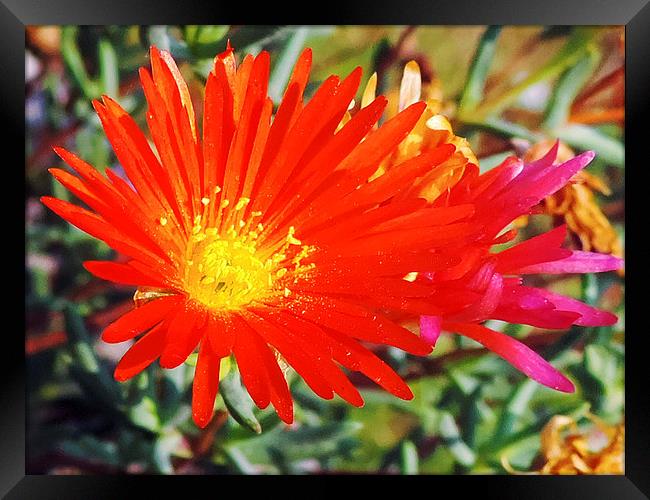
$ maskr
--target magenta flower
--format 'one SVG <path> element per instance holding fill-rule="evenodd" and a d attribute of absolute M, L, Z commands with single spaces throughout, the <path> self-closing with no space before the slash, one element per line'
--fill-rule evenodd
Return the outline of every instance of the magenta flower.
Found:
<path fill-rule="evenodd" d="M 622 267 L 623 261 L 615 256 L 566 249 L 561 246 L 566 236 L 566 229 L 564 225 L 500 252 L 491 252 L 491 247 L 515 239 L 516 229 L 500 234 L 515 218 L 530 213 L 543 198 L 556 192 L 593 159 L 594 153 L 586 152 L 560 165 L 554 165 L 558 147 L 557 143 L 542 159 L 526 165 L 520 160 L 512 158 L 482 175 L 473 164 L 467 167 L 461 180 L 435 202 L 438 207 L 472 204 L 475 212 L 467 221 L 476 228 L 473 239 L 446 248 L 446 253 L 457 258 L 457 263 L 447 270 L 420 275 L 416 281 L 434 283 L 438 293 L 447 297 L 450 305 L 443 314 L 420 316 L 420 328 L 423 339 L 434 345 L 443 330 L 462 334 L 480 343 L 541 384 L 565 392 L 572 392 L 574 388 L 571 382 L 536 353 L 518 340 L 482 325 L 484 321 L 492 319 L 550 329 L 566 329 L 573 325 L 586 326 L 614 325 L 617 320 L 616 316 L 576 300 L 539 288 L 524 285 L 523 276 L 533 274 L 585 273 L 611 271 Z"/>

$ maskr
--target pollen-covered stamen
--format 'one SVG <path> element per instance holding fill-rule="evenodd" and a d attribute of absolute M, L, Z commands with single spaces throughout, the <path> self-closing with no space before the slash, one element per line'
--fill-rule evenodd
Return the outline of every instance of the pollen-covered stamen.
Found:
<path fill-rule="evenodd" d="M 232 310 L 241 308 L 255 301 L 265 301 L 272 297 L 287 298 L 292 292 L 287 288 L 288 278 L 297 279 L 314 266 L 300 263 L 312 250 L 294 237 L 294 228 L 290 229 L 283 242 L 272 251 L 261 250 L 258 240 L 263 227 L 257 222 L 262 214 L 254 211 L 245 222 L 239 217 L 249 200 L 244 198 L 233 204 L 234 210 L 224 217 L 223 209 L 232 204 L 222 201 L 216 215 L 215 225 L 221 223 L 220 228 L 204 226 L 210 210 L 205 210 L 203 216 L 196 216 L 187 246 L 183 277 L 184 288 L 191 298 L 215 310 Z M 205 208 L 209 207 L 210 203 L 204 203 Z"/>
<path fill-rule="evenodd" d="M 273 292 L 273 281 L 272 274 L 275 264 L 271 259 L 263 261 L 257 256 L 254 243 L 246 242 L 241 239 L 218 235 L 213 228 L 193 235 L 194 244 L 191 259 L 187 263 L 185 278 L 186 289 L 192 298 L 212 308 L 219 309 L 236 309 L 257 299 L 261 299 Z"/>

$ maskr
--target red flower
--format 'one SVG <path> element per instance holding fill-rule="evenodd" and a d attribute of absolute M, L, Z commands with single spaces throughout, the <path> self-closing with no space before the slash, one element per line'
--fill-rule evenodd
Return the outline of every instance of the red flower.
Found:
<path fill-rule="evenodd" d="M 217 57 L 206 84 L 202 128 L 197 124 L 188 89 L 169 53 L 151 48 L 152 75 L 143 68 L 140 74 L 149 107 L 147 119 L 157 155 L 129 115 L 110 97 L 93 104 L 131 185 L 109 168 L 105 177 L 68 151 L 56 150 L 79 176 L 54 168 L 51 173 L 91 209 L 44 196 L 43 202 L 62 217 L 129 258 L 127 263 L 88 261 L 85 268 L 100 278 L 157 291 L 154 299 L 130 311 L 105 329 L 102 339 L 117 343 L 141 336 L 116 366 L 115 379 L 128 380 L 158 358 L 165 369 L 178 366 L 199 346 L 193 389 L 193 418 L 202 427 L 211 419 L 218 387 L 220 359 L 234 354 L 244 384 L 259 408 L 272 404 L 285 423 L 293 420 L 292 400 L 277 357 L 282 356 L 319 396 L 330 399 L 336 393 L 357 407 L 364 401 L 340 368 L 362 372 L 390 393 L 407 400 L 413 396 L 409 388 L 392 369 L 361 343 L 387 344 L 421 356 L 430 353 L 431 345 L 388 318 L 423 316 L 423 336 L 432 340 L 431 324 L 472 336 L 542 382 L 566 390 L 557 380 L 558 373 L 541 359 L 523 366 L 504 337 L 477 324 L 488 317 L 531 321 L 526 312 L 560 326 L 592 320 L 592 310 L 524 287 L 503 274 L 521 273 L 544 262 L 567 258 L 569 268 L 581 258 L 561 249 L 543 250 L 531 239 L 532 250 L 518 260 L 516 249 L 491 257 L 488 251 L 500 229 L 540 193 L 560 188 L 570 167 L 556 167 L 561 176 L 536 167 L 516 177 L 510 164 L 481 177 L 470 167 L 458 185 L 432 203 L 406 189 L 448 159 L 456 148 L 449 144 L 428 149 L 368 182 L 382 160 L 393 152 L 417 122 L 426 104 L 415 103 L 376 129 L 387 100 L 380 96 L 336 130 L 360 84 L 360 67 L 343 80 L 333 76 L 325 80 L 307 104 L 302 103 L 312 58 L 309 49 L 300 56 L 277 112 L 267 94 L 270 55 L 247 56 L 237 68 L 231 48 Z M 526 307 L 527 302 L 551 304 L 554 308 Z M 412 272 L 420 273 L 414 281 L 403 279 Z M 584 165 L 584 157 L 574 160 L 572 165 Z"/>

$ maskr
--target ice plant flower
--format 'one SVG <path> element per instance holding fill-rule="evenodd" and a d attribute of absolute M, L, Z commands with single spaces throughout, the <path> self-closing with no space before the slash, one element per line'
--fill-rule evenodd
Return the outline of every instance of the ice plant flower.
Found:
<path fill-rule="evenodd" d="M 624 422 L 617 425 L 610 425 L 589 412 L 586 417 L 591 421 L 591 425 L 586 429 L 580 429 L 573 418 L 563 415 L 557 415 L 551 418 L 541 431 L 541 454 L 544 464 L 538 471 L 527 473 L 514 470 L 510 465 L 505 455 L 501 457 L 501 462 L 507 471 L 514 474 L 562 474 L 566 475 L 585 474 L 624 474 L 624 453 L 625 431 Z"/>
<path fill-rule="evenodd" d="M 555 193 L 545 198 L 542 203 L 544 212 L 565 221 L 570 232 L 578 236 L 583 250 L 592 250 L 602 253 L 609 253 L 621 257 L 623 253 L 622 243 L 615 229 L 600 208 L 596 201 L 594 191 L 608 196 L 611 192 L 605 181 L 583 169 L 575 175 L 571 182 Z M 547 140 L 536 144 L 525 153 L 524 160 L 534 161 L 545 153 L 551 145 Z M 566 161 L 575 155 L 569 148 L 560 143 L 557 161 Z"/>
<path fill-rule="evenodd" d="M 611 316 L 575 301 L 522 286 L 513 274 L 607 270 L 617 263 L 561 249 L 557 231 L 492 256 L 488 248 L 505 237 L 496 234 L 502 227 L 568 181 L 591 157 L 585 154 L 555 168 L 546 159 L 526 167 L 515 159 L 480 177 L 476 165 L 467 163 L 453 186 L 447 182 L 444 193 L 430 200 L 411 188 L 426 177 L 428 182 L 450 174 L 445 164 L 456 152 L 455 144 L 443 143 L 421 150 L 377 176 L 376 171 L 417 125 L 427 104 L 415 101 L 376 128 L 387 102 L 379 95 L 340 126 L 361 81 L 360 67 L 343 80 L 333 76 L 325 80 L 307 103 L 302 102 L 311 64 L 310 49 L 300 56 L 275 115 L 268 95 L 269 53 L 246 56 L 238 66 L 231 48 L 216 57 L 206 83 L 202 124 L 199 128 L 187 86 L 169 53 L 151 48 L 152 73 L 141 68 L 141 79 L 148 105 L 147 120 L 156 153 L 131 117 L 107 95 L 93 104 L 129 182 L 108 167 L 105 177 L 69 151 L 55 149 L 78 175 L 54 168 L 50 172 L 91 210 L 47 196 L 41 200 L 56 213 L 127 257 L 127 262 L 91 261 L 84 266 L 99 278 L 138 287 L 138 306 L 105 328 L 101 338 L 109 343 L 138 339 L 115 367 L 115 378 L 123 382 L 158 359 L 163 368 L 176 368 L 198 347 L 192 399 L 193 419 L 202 428 L 210 421 L 217 392 L 221 359 L 233 355 L 251 399 L 262 409 L 272 404 L 282 421 L 293 422 L 293 404 L 280 363 L 289 363 L 317 395 L 330 400 L 335 394 L 360 407 L 364 401 L 341 369 L 361 372 L 398 398 L 413 398 L 408 385 L 364 344 L 390 345 L 419 356 L 430 353 L 437 327 L 449 328 L 475 338 L 542 383 L 567 391 L 566 379 L 537 355 L 507 336 L 486 329 L 478 323 L 496 315 L 515 322 L 551 318 L 554 327 L 611 322 Z M 423 320 L 422 338 L 396 323 L 404 317 Z"/>
<path fill-rule="evenodd" d="M 440 84 L 436 79 L 428 84 L 423 83 L 419 66 L 416 61 L 409 61 L 404 67 L 399 89 L 388 91 L 387 117 L 393 116 L 407 107 L 422 100 L 427 105 L 415 126 L 389 156 L 383 160 L 371 178 L 377 177 L 406 160 L 416 155 L 444 144 L 453 144 L 457 150 L 442 164 L 416 180 L 409 189 L 408 195 L 416 195 L 432 201 L 441 193 L 458 181 L 466 165 L 470 163 L 478 165 L 478 161 L 465 138 L 456 136 L 448 119 L 442 113 L 445 107 Z M 373 101 L 376 93 L 377 77 L 375 72 L 369 79 L 365 87 L 360 105 L 362 109 Z"/>
<path fill-rule="evenodd" d="M 572 383 L 521 342 L 480 324 L 490 319 L 533 326 L 546 329 L 566 329 L 572 325 L 587 326 L 614 325 L 617 320 L 616 316 L 573 299 L 543 289 L 524 285 L 524 276 L 534 274 L 555 274 L 611 271 L 622 267 L 622 259 L 611 255 L 569 250 L 561 246 L 566 237 L 566 225 L 561 226 L 499 252 L 492 251 L 492 247 L 513 240 L 517 233 L 516 229 L 508 229 L 513 221 L 522 215 L 531 214 L 540 201 L 560 189 L 594 158 L 593 152 L 586 152 L 560 164 L 555 163 L 559 145 L 558 141 L 543 158 L 528 164 L 513 156 L 495 168 L 481 175 L 476 165 L 468 165 L 460 181 L 434 202 L 433 207 L 441 208 L 471 204 L 475 211 L 466 221 L 478 230 L 473 239 L 464 241 L 457 248 L 450 244 L 445 251 L 461 256 L 458 264 L 442 271 L 418 275 L 415 282 L 431 282 L 440 294 L 450 297 L 456 296 L 458 304 L 463 304 L 456 313 L 444 315 L 423 315 L 420 319 L 421 336 L 434 345 L 442 330 L 459 333 L 475 340 L 506 359 L 525 374 L 545 385 L 561 391 L 570 392 L 574 390 Z"/>

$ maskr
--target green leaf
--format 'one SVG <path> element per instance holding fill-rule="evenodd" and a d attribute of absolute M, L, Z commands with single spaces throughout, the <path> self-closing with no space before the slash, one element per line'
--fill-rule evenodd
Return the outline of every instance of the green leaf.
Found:
<path fill-rule="evenodd" d="M 99 63 L 99 79 L 101 86 L 101 92 L 114 98 L 118 98 L 119 88 L 119 72 L 117 56 L 113 46 L 106 38 L 99 41 L 98 53 Z"/>
<path fill-rule="evenodd" d="M 503 411 L 497 424 L 496 431 L 493 438 L 497 441 L 505 437 L 514 433 L 517 429 L 517 424 L 527 409 L 530 401 L 537 390 L 540 386 L 533 379 L 525 379 L 516 386 L 509 397 L 504 407 Z"/>
<path fill-rule="evenodd" d="M 29 273 L 31 280 L 31 291 L 37 298 L 46 298 L 50 296 L 51 289 L 50 284 L 50 273 L 42 267 L 33 266 L 29 268 Z"/>
<path fill-rule="evenodd" d="M 490 67 L 494 56 L 497 40 L 502 28 L 501 26 L 489 26 L 481 37 L 475 54 L 469 69 L 467 78 L 461 94 L 459 105 L 459 115 L 462 120 L 465 113 L 475 108 L 482 99 L 485 84 Z"/>
<path fill-rule="evenodd" d="M 548 133 L 557 137 L 571 146 L 582 151 L 591 150 L 595 151 L 598 157 L 616 167 L 624 168 L 625 154 L 625 147 L 621 141 L 605 134 L 595 128 L 580 124 L 571 124 L 556 128 Z"/>
<path fill-rule="evenodd" d="M 262 428 L 253 411 L 254 404 L 248 393 L 242 386 L 240 376 L 238 370 L 232 370 L 229 374 L 221 380 L 219 387 L 219 391 L 229 412 L 238 423 L 259 435 L 262 431 Z"/>
<path fill-rule="evenodd" d="M 269 80 L 269 95 L 276 103 L 281 100 L 284 90 L 288 82 L 295 64 L 303 48 L 309 32 L 309 27 L 299 27 L 291 34 L 275 64 Z"/>
<path fill-rule="evenodd" d="M 187 42 L 193 44 L 213 44 L 221 41 L 225 37 L 229 30 L 230 26 L 228 25 L 189 25 L 185 27 L 186 39 Z"/>
<path fill-rule="evenodd" d="M 98 169 L 102 169 L 109 164 L 111 154 L 110 147 L 104 136 L 102 129 L 92 125 L 88 125 L 81 128 L 75 137 L 75 142 L 77 149 L 76 153 L 90 163 L 97 166 Z"/>
<path fill-rule="evenodd" d="M 463 124 L 469 127 L 489 132 L 509 139 L 512 138 L 520 138 L 525 139 L 531 142 L 536 142 L 542 138 L 541 135 L 537 134 L 518 124 L 494 117 L 490 117 L 480 121 L 467 120 Z"/>
<path fill-rule="evenodd" d="M 450 367 L 447 371 L 450 377 L 454 384 L 461 392 L 465 396 L 472 394 L 476 390 L 480 383 L 478 379 L 462 371 Z"/>
<path fill-rule="evenodd" d="M 582 299 L 588 304 L 596 307 L 599 295 L 599 290 L 598 279 L 596 275 L 591 273 L 582 275 L 581 279 L 582 291 Z"/>
<path fill-rule="evenodd" d="M 198 59 L 192 62 L 192 68 L 196 75 L 199 76 L 204 84 L 209 74 L 214 68 L 214 58 L 204 58 L 202 59 Z"/>
<path fill-rule="evenodd" d="M 458 463 L 465 467 L 471 467 L 476 461 L 476 455 L 466 443 L 462 440 L 460 431 L 452 415 L 447 412 L 442 412 L 439 425 L 439 432 L 444 442 Z"/>
<path fill-rule="evenodd" d="M 562 75 L 555 86 L 552 94 L 547 106 L 542 124 L 542 128 L 547 129 L 553 129 L 567 122 L 569 115 L 571 106 L 575 98 L 593 73 L 600 59 L 600 54 L 594 47 L 590 47 L 582 58 L 577 61 L 575 65 L 567 69 Z"/>
<path fill-rule="evenodd" d="M 63 311 L 66 331 L 69 339 L 68 347 L 72 358 L 70 369 L 89 396 L 111 410 L 117 411 L 117 406 L 122 399 L 115 383 L 107 371 L 99 362 L 89 341 L 88 334 L 84 325 L 83 320 L 73 304 L 66 304 Z"/>
<path fill-rule="evenodd" d="M 151 366 L 146 368 L 130 380 L 127 384 L 127 393 L 123 407 L 123 412 L 127 420 L 133 425 L 137 427 L 156 434 L 160 430 L 161 424 L 161 419 L 159 415 L 158 400 L 158 390 L 154 368 Z"/>
<path fill-rule="evenodd" d="M 410 440 L 406 440 L 401 444 L 400 463 L 401 473 L 404 475 L 417 475 L 419 468 L 419 459 L 416 445 Z"/>
<path fill-rule="evenodd" d="M 66 201 L 71 201 L 71 196 L 69 191 L 60 183 L 52 176 L 50 181 L 52 188 L 52 192 L 53 196 L 59 199 Z"/>
<path fill-rule="evenodd" d="M 263 48 L 270 43 L 285 37 L 294 29 L 283 25 L 243 25 L 233 29 L 230 38 L 232 47 L 238 52 L 256 54 Z"/>
<path fill-rule="evenodd" d="M 82 91 L 86 99 L 93 99 L 99 96 L 100 93 L 97 84 L 89 76 L 86 69 L 80 52 L 77 43 L 77 36 L 78 28 L 75 26 L 66 26 L 62 28 L 61 43 L 61 53 L 66 66 L 74 82 Z"/>
<path fill-rule="evenodd" d="M 378 68 L 380 68 L 383 60 L 390 55 L 392 47 L 390 40 L 386 37 L 384 37 L 371 47 L 371 63 L 372 71 L 377 72 Z M 386 87 L 387 79 L 388 77 L 387 72 L 378 73 L 377 90 L 376 88 L 377 93 L 383 92 Z"/>
<path fill-rule="evenodd" d="M 211 61 L 217 53 L 222 52 L 225 48 L 224 38 L 228 33 L 230 25 L 189 25 L 185 27 L 185 40 L 189 48 L 194 55 L 199 58 L 210 58 Z"/>
<path fill-rule="evenodd" d="M 155 401 L 149 396 L 144 396 L 135 404 L 128 408 L 128 416 L 130 421 L 135 425 L 155 433 L 159 431 L 161 427 L 160 422 L 160 418 L 158 414 L 158 409 Z"/>
<path fill-rule="evenodd" d="M 479 159 L 480 169 L 481 173 L 484 173 L 500 165 L 503 161 L 509 157 L 514 155 L 514 151 L 508 151 L 496 154 L 485 157 Z"/>
<path fill-rule="evenodd" d="M 598 31 L 598 27 L 583 26 L 575 28 L 566 43 L 550 61 L 504 93 L 479 107 L 474 114 L 474 120 L 483 121 L 488 116 L 498 114 L 517 99 L 519 95 L 531 86 L 558 76 L 568 68 L 573 66 L 583 55 L 589 44 L 593 39 Z"/>
<path fill-rule="evenodd" d="M 116 467 L 120 465 L 116 444 L 112 442 L 101 441 L 91 435 L 82 435 L 76 440 L 65 440 L 60 443 L 59 448 L 64 454 L 70 457 L 79 459 L 85 462 L 87 461 L 91 462 L 104 464 Z"/>
<path fill-rule="evenodd" d="M 181 445 L 183 438 L 181 434 L 177 432 L 171 432 L 163 435 L 156 440 L 153 449 L 153 462 L 158 472 L 165 474 L 173 474 L 174 470 L 171 461 L 171 456 Z"/>
<path fill-rule="evenodd" d="M 173 369 L 165 369 L 159 382 L 159 386 L 157 392 L 159 403 L 158 408 L 158 412 L 161 422 L 167 425 L 173 419 L 177 419 L 179 415 L 186 408 L 183 403 L 185 395 L 189 389 L 188 382 L 188 372 L 193 372 L 193 370 L 188 368 L 185 364 L 182 364 Z"/>
<path fill-rule="evenodd" d="M 530 450 L 532 446 L 539 448 L 539 433 L 547 422 L 549 418 L 555 414 L 560 414 L 569 416 L 575 419 L 582 417 L 589 407 L 589 403 L 582 403 L 577 405 L 573 404 L 565 407 L 560 406 L 556 406 L 552 409 L 552 413 L 543 415 L 533 423 L 510 435 L 505 439 L 501 440 L 493 439 L 489 440 L 481 450 L 482 455 L 491 455 L 495 457 L 501 457 L 504 453 L 514 465 L 511 454 L 518 452 L 522 448 Z"/>
<path fill-rule="evenodd" d="M 231 462 L 239 473 L 247 475 L 254 475 L 259 473 L 259 468 L 254 465 L 250 461 L 242 451 L 236 447 L 227 447 L 224 451 L 226 455 Z"/>
<path fill-rule="evenodd" d="M 150 44 L 154 45 L 159 49 L 169 51 L 174 58 L 186 59 L 190 58 L 191 54 L 184 40 L 180 40 L 176 35 L 175 37 L 171 26 L 163 25 L 153 25 L 148 28 L 148 36 Z"/>
<path fill-rule="evenodd" d="M 463 439 L 469 447 L 474 448 L 477 437 L 479 424 L 481 423 L 485 409 L 482 401 L 483 395 L 483 386 L 477 386 L 475 390 L 463 401 L 461 410 L 460 419 Z"/>
<path fill-rule="evenodd" d="M 198 353 L 196 352 L 192 352 L 186 359 L 184 363 L 189 366 L 192 367 L 196 367 L 198 359 Z"/>
<path fill-rule="evenodd" d="M 494 441 L 499 441 L 514 433 L 518 430 L 518 424 L 528 407 L 532 398 L 541 387 L 538 383 L 531 379 L 527 378 L 516 385 L 510 394 L 505 405 L 502 413 L 498 422 L 494 436 Z M 545 349 L 541 356 L 558 367 L 564 356 L 578 340 L 582 337 L 584 332 L 579 328 L 574 327 L 566 334 L 553 344 Z"/>
<path fill-rule="evenodd" d="M 584 328 L 578 327 L 573 327 L 570 331 L 561 337 L 558 341 L 546 348 L 542 354 L 543 357 L 553 363 L 560 361 L 562 357 L 566 355 L 571 349 L 577 341 L 584 337 L 585 332 Z"/>
<path fill-rule="evenodd" d="M 243 441 L 236 443 L 236 447 L 240 449 L 246 456 L 250 460 L 262 463 L 267 460 L 271 459 L 270 449 L 281 451 L 285 460 L 292 461 L 308 458 L 316 459 L 334 456 L 350 449 L 353 445 L 351 438 L 362 428 L 358 422 L 343 421 L 329 423 L 318 426 L 311 426 L 303 425 L 297 428 L 291 428 L 281 425 L 259 436 L 255 436 Z"/>
<path fill-rule="evenodd" d="M 584 366 L 587 372 L 593 376 L 600 384 L 603 391 L 606 391 L 609 384 L 615 381 L 617 376 L 618 362 L 617 356 L 604 346 L 598 345 L 589 345 L 585 347 L 584 360 Z"/>

